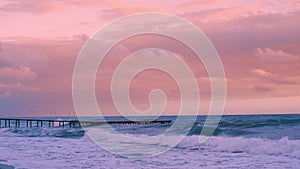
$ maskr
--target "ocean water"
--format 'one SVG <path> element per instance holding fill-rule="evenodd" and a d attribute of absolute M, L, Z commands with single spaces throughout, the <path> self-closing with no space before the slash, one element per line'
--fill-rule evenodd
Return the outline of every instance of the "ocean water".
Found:
<path fill-rule="evenodd" d="M 180 143 L 166 152 L 155 156 L 143 158 L 129 158 L 114 154 L 103 149 L 91 140 L 88 135 L 89 130 L 94 130 L 97 126 L 87 128 L 86 131 L 81 128 L 62 128 L 58 127 L 50 128 L 45 127 L 41 128 L 34 127 L 30 128 L 0 128 L 0 168 L 21 168 L 19 169 L 44 168 L 48 169 L 57 168 L 112 168 L 300 168 L 300 115 L 244 115 L 242 116 L 223 116 L 213 136 L 208 139 L 205 143 L 199 143 L 199 136 L 205 120 L 205 116 L 199 116 L 197 120 L 188 134 Z M 141 124 L 131 125 L 113 124 L 112 127 L 118 132 L 128 136 L 137 137 L 147 137 L 163 133 L 172 125 L 166 124 Z M 116 140 L 116 135 L 105 130 L 105 127 L 98 130 L 101 139 L 105 140 L 112 147 L 122 150 L 127 148 L 123 145 L 125 140 Z M 152 148 L 169 146 L 168 141 L 172 141 L 177 134 L 170 136 L 165 136 L 166 139 L 156 143 Z M 56 117 L 53 119 L 77 119 L 74 117 Z M 123 117 L 108 117 L 109 120 L 119 120 Z M 171 116 L 169 117 L 159 117 L 162 119 L 177 119 Z M 184 130 L 186 126 L 183 122 L 182 129 Z M 179 138 L 181 132 L 177 132 Z"/>

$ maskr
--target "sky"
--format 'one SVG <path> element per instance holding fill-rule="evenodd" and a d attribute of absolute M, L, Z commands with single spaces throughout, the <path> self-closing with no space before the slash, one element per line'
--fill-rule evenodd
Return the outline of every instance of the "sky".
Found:
<path fill-rule="evenodd" d="M 118 1 L 98 0 L 53 0 L 49 1 L 29 0 L 0 0 L 0 116 L 48 116 L 75 115 L 72 97 L 72 78 L 76 60 L 86 41 L 99 29 L 114 20 L 127 15 L 143 12 L 159 12 L 171 14 L 182 18 L 192 23 L 205 33 L 217 50 L 225 70 L 227 85 L 227 99 L 224 114 L 241 114 L 300 113 L 300 19 L 300 2 L 296 0 L 285 1 L 281 0 L 243 0 L 219 0 L 153 1 L 143 2 L 136 0 Z M 201 61 L 182 45 L 168 38 L 151 35 L 145 35 L 126 39 L 114 47 L 107 55 L 99 67 L 96 79 L 96 94 L 98 103 L 104 115 L 118 115 L 113 105 L 110 90 L 111 78 L 115 68 L 124 58 L 133 52 L 143 48 L 154 47 L 166 49 L 180 56 L 189 66 L 195 75 L 198 85 L 201 99 L 199 114 L 204 114 L 208 112 L 211 97 L 210 88 L 210 80 Z M 130 97 L 134 106 L 142 111 L 149 107 L 148 96 L 150 91 L 156 88 L 162 89 L 167 96 L 168 102 L 164 115 L 176 114 L 179 108 L 180 98 L 180 93 L 175 81 L 168 75 L 158 70 L 149 70 L 138 74 L 130 86 Z"/>

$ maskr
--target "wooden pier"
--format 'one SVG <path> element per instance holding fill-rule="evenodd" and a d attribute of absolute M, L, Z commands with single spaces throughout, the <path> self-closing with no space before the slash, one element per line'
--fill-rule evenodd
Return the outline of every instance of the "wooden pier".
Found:
<path fill-rule="evenodd" d="M 127 120 L 121 121 L 107 121 L 103 122 L 95 121 L 89 121 L 69 120 L 55 120 L 35 119 L 15 118 L 0 118 L 0 128 L 6 128 L 15 127 L 15 128 L 26 127 L 68 127 L 70 128 L 85 127 L 100 125 L 107 124 L 171 124 L 173 120 L 164 120 L 144 121 L 131 121 Z"/>

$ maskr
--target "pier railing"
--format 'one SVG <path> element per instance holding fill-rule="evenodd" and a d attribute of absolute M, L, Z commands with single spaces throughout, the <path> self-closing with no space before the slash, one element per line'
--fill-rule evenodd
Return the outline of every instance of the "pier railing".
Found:
<path fill-rule="evenodd" d="M 144 121 L 131 121 L 127 120 L 117 121 L 107 121 L 103 122 L 95 121 L 89 121 L 69 120 L 53 120 L 37 119 L 17 118 L 0 118 L 0 128 L 4 128 L 15 127 L 17 128 L 24 127 L 70 127 L 70 128 L 94 126 L 98 125 L 109 124 L 171 124 L 173 120 L 164 120 Z"/>

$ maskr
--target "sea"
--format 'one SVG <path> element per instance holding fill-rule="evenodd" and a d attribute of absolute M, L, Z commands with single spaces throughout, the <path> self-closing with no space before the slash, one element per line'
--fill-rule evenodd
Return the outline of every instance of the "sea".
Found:
<path fill-rule="evenodd" d="M 64 128 L 57 126 L 49 128 L 46 124 L 44 127 L 35 127 L 27 128 L 21 125 L 21 128 L 0 128 L 0 169 L 7 169 L 13 168 L 22 169 L 66 169 L 70 168 L 79 169 L 96 168 L 94 169 L 117 168 L 180 168 L 184 169 L 215 168 L 270 168 L 275 169 L 291 168 L 300 169 L 300 114 L 291 114 L 289 115 L 229 115 L 223 116 L 212 136 L 211 135 L 205 143 L 199 143 L 199 136 L 207 116 L 198 116 L 195 122 L 185 137 L 179 134 L 174 136 L 166 135 L 161 142 L 157 142 L 150 148 L 169 147 L 168 142 L 172 142 L 177 137 L 183 137 L 183 140 L 169 148 L 166 152 L 146 157 L 141 154 L 136 154 L 133 157 L 123 156 L 117 153 L 113 153 L 95 143 L 90 137 L 88 133 L 100 126 L 93 126 L 84 128 L 69 128 L 67 124 Z M 107 124 L 121 134 L 134 137 L 141 137 L 154 136 L 158 134 L 162 134 L 172 126 L 172 124 Z M 124 146 L 124 140 L 117 140 L 116 133 L 107 131 L 101 126 L 101 130 L 97 130 L 99 135 L 103 141 L 107 141 L 112 148 L 124 151 L 136 143 L 126 142 L 127 146 Z M 77 117 L 34 117 L 38 119 L 48 119 L 75 120 Z M 163 116 L 158 119 L 170 119 L 174 121 L 178 117 L 172 116 Z M 122 120 L 122 117 L 108 117 L 109 120 Z M 143 146 L 140 146 L 141 152 L 145 152 Z M 184 123 L 180 125 L 185 129 Z"/>

